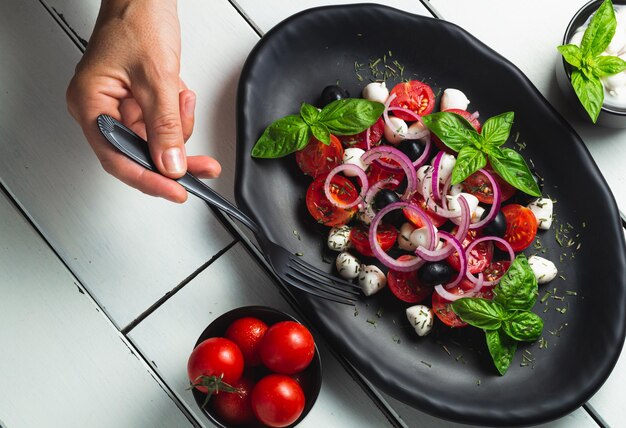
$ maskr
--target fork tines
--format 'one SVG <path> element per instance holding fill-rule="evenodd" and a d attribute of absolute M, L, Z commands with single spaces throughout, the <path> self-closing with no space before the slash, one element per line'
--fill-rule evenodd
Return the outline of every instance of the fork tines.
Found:
<path fill-rule="evenodd" d="M 303 275 L 294 270 L 290 270 L 281 278 L 288 284 L 308 293 L 324 299 L 343 304 L 355 306 L 356 296 L 350 292 L 343 290 L 339 290 L 322 285 L 320 285 L 309 276 L 307 275 Z"/>
<path fill-rule="evenodd" d="M 362 293 L 360 287 L 351 282 L 349 282 L 326 273 L 302 260 L 292 256 L 290 259 L 289 267 L 305 276 L 315 276 L 316 280 L 329 287 L 340 291 L 349 293 L 358 296 Z"/>

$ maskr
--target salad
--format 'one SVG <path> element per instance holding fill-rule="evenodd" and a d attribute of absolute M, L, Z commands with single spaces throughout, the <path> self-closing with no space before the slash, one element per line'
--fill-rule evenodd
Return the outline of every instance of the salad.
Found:
<path fill-rule="evenodd" d="M 552 281 L 558 273 L 554 263 L 536 255 L 527 258 L 522 252 L 532 244 L 539 229 L 550 229 L 553 217 L 553 201 L 541 194 L 541 180 L 517 151 L 503 146 L 509 138 L 515 113 L 506 112 L 483 121 L 478 112 L 467 111 L 470 101 L 463 91 L 453 88 L 444 89 L 438 107 L 432 87 L 420 80 L 408 80 L 388 89 L 384 81 L 375 81 L 363 87 L 362 98 L 351 98 L 340 86 L 332 85 L 323 89 L 318 107 L 303 103 L 299 114 L 280 119 L 269 126 L 253 148 L 252 156 L 260 158 L 278 158 L 294 153 L 297 166 L 312 179 L 305 196 L 307 209 L 314 220 L 328 227 L 327 247 L 337 254 L 335 264 L 338 276 L 358 282 L 366 297 L 387 289 L 405 305 L 407 318 L 419 336 L 428 335 L 436 321 L 450 328 L 473 326 L 484 330 L 488 349 L 500 374 L 507 372 L 519 341 L 538 341 L 543 328 L 543 320 L 532 311 L 538 292 L 537 285 Z"/>

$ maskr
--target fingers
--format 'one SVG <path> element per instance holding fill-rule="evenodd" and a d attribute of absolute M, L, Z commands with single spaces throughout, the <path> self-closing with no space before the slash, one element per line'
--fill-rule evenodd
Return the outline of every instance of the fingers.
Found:
<path fill-rule="evenodd" d="M 216 178 L 220 175 L 221 171 L 221 166 L 218 161 L 211 157 L 207 156 L 189 156 L 187 159 L 189 171 L 195 175 L 201 178 Z"/>
<path fill-rule="evenodd" d="M 184 88 L 179 95 L 179 101 L 180 105 L 179 108 L 181 116 L 181 123 L 184 141 L 187 141 L 190 137 L 193 131 L 195 115 L 196 96 L 194 92 Z"/>

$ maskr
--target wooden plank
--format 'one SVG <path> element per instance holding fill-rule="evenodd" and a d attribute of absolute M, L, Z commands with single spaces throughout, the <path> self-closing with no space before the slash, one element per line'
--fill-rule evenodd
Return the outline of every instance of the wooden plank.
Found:
<path fill-rule="evenodd" d="M 198 337 L 209 323 L 223 313 L 236 307 L 251 305 L 262 305 L 293 313 L 276 291 L 274 284 L 260 268 L 252 263 L 246 270 L 241 268 L 250 258 L 241 245 L 237 244 L 129 333 L 129 337 L 177 396 L 206 427 L 210 423 L 200 412 L 196 405 L 191 392 L 187 390 L 186 361 Z M 318 400 L 310 413 L 299 427 L 341 426 L 383 427 L 390 425 L 381 412 L 376 408 L 358 385 L 331 354 L 319 335 L 314 333 L 322 355 L 324 376 L 322 389 Z"/>
<path fill-rule="evenodd" d="M 3 65 L 0 70 L 0 178 L 62 258 L 86 286 L 119 327 L 123 327 L 233 240 L 202 202 L 193 197 L 181 206 L 146 196 L 122 184 L 105 173 L 86 142 L 79 128 L 66 112 L 65 90 L 81 53 L 39 2 L 0 2 L 0 61 Z M 199 123 L 197 127 L 199 138 L 190 143 L 191 152 L 212 152 L 211 146 L 216 148 L 216 156 L 225 158 L 225 175 L 216 181 L 220 190 L 233 188 L 234 147 L 234 83 L 248 48 L 244 40 L 252 42 L 257 37 L 230 6 L 230 15 L 218 12 L 213 19 L 206 17 L 205 26 L 232 33 L 237 45 L 229 48 L 227 43 L 203 40 L 206 57 L 202 66 L 194 67 L 195 78 L 206 83 L 203 94 L 211 90 L 212 98 L 202 96 L 201 105 L 212 105 L 215 111 L 223 101 L 224 111 L 211 115 L 206 108 L 199 108 Z M 211 46 L 217 46 L 225 52 L 213 50 Z M 210 40 L 217 40 L 209 30 Z"/>
<path fill-rule="evenodd" d="M 82 427 L 86 426 L 177 427 L 192 425 L 157 381 L 147 365 L 143 362 L 47 245 L 25 220 L 1 191 L 0 193 L 0 325 L 0 342 L 5 344 L 0 361 L 0 416 L 5 427 Z"/>

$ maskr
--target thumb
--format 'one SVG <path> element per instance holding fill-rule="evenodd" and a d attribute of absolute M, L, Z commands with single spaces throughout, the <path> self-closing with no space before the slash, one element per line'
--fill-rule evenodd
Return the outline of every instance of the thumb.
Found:
<path fill-rule="evenodd" d="M 171 178 L 178 178 L 185 174 L 187 166 L 183 132 L 180 111 L 178 78 L 170 82 L 160 82 L 157 87 L 143 88 L 134 94 L 142 111 L 146 127 L 147 139 L 152 158 L 158 170 L 164 175 Z"/>

